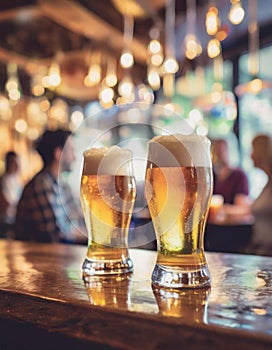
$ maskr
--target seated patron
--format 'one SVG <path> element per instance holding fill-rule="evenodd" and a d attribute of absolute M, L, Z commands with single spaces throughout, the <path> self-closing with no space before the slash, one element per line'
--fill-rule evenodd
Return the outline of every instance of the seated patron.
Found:
<path fill-rule="evenodd" d="M 255 222 L 253 226 L 253 235 L 249 246 L 247 252 L 251 254 L 266 255 L 272 256 L 272 139 L 269 135 L 261 134 L 255 137 L 252 142 L 252 152 L 251 156 L 255 167 L 260 169 L 266 173 L 268 179 L 266 184 L 260 194 L 251 205 L 251 212 L 255 218 Z"/>
<path fill-rule="evenodd" d="M 229 153 L 227 141 L 223 139 L 217 139 L 212 141 L 212 145 L 211 149 L 214 175 L 214 194 L 219 194 L 223 196 L 225 204 L 238 205 L 243 205 L 244 203 L 248 203 L 249 186 L 248 179 L 244 171 L 240 168 L 231 166 L 229 160 Z"/>
<path fill-rule="evenodd" d="M 24 189 L 18 205 L 15 226 L 15 239 L 28 240 L 43 242 L 72 242 L 85 243 L 87 240 L 85 232 L 85 227 L 80 205 L 76 204 L 73 198 L 70 188 L 57 181 L 59 173 L 62 174 L 71 171 L 71 165 L 75 159 L 73 140 L 70 136 L 70 132 L 63 130 L 57 130 L 53 131 L 47 130 L 42 136 L 37 144 L 37 150 L 43 161 L 44 165 L 41 171 L 33 177 Z"/>
<path fill-rule="evenodd" d="M 22 184 L 20 179 L 19 168 L 19 159 L 17 153 L 13 151 L 8 151 L 5 156 L 5 169 L 3 174 L 0 179 L 0 216 L 1 230 L 7 231 L 12 230 L 15 218 L 16 210 L 18 201 L 21 195 L 22 189 Z"/>

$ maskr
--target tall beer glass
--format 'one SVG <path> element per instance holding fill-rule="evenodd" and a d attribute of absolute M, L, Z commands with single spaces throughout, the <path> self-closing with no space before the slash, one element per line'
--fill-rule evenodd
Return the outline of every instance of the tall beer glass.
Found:
<path fill-rule="evenodd" d="M 183 135 L 177 134 L 158 136 L 152 139 L 148 145 L 148 160 L 146 174 L 145 192 L 157 240 L 157 261 L 152 276 L 152 281 L 155 285 L 178 288 L 189 287 L 202 287 L 210 284 L 210 276 L 204 253 L 204 232 L 213 185 L 210 151 L 210 141 L 205 137 L 194 134 L 190 135 Z"/>
<path fill-rule="evenodd" d="M 84 152 L 84 163 L 82 172 L 80 197 L 86 225 L 88 233 L 88 249 L 86 258 L 83 264 L 83 273 L 84 277 L 91 275 L 118 274 L 133 271 L 133 264 L 129 256 L 128 247 L 128 233 L 136 192 L 135 180 L 133 176 L 131 160 L 132 155 L 130 150 L 114 146 L 109 148 L 92 148 Z"/>

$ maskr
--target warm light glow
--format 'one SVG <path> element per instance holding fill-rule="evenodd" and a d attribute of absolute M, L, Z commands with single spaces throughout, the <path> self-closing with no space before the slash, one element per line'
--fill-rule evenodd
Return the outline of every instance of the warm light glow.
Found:
<path fill-rule="evenodd" d="M 119 94 L 122 96 L 128 96 L 133 93 L 134 87 L 132 82 L 130 78 L 125 78 L 119 83 L 118 90 Z"/>
<path fill-rule="evenodd" d="M 220 102 L 221 98 L 221 93 L 218 91 L 213 91 L 211 94 L 211 100 L 213 104 L 216 104 Z"/>
<path fill-rule="evenodd" d="M 12 115 L 12 112 L 9 100 L 5 97 L 4 96 L 0 96 L 0 116 L 1 120 L 7 121 L 7 120 L 11 119 Z"/>
<path fill-rule="evenodd" d="M 150 57 L 150 61 L 152 65 L 157 67 L 161 66 L 161 65 L 163 62 L 163 55 L 158 53 L 159 54 L 155 54 Z"/>
<path fill-rule="evenodd" d="M 232 24 L 236 25 L 240 24 L 243 20 L 245 15 L 245 12 L 239 0 L 231 0 L 232 5 L 230 10 L 228 16 L 229 19 Z"/>
<path fill-rule="evenodd" d="M 52 62 L 51 67 L 50 65 L 48 76 L 49 86 L 56 87 L 60 85 L 61 81 L 60 70 L 59 66 L 57 62 Z"/>
<path fill-rule="evenodd" d="M 178 71 L 179 67 L 178 63 L 174 57 L 169 57 L 165 59 L 164 64 L 164 69 L 166 73 L 174 74 L 175 73 Z"/>
<path fill-rule="evenodd" d="M 113 99 L 114 95 L 114 90 L 109 87 L 105 87 L 107 88 L 102 88 L 100 92 L 99 93 L 99 99 L 103 101 L 104 103 L 108 103 L 109 102 Z"/>
<path fill-rule="evenodd" d="M 120 105 L 134 102 L 135 98 L 135 96 L 133 92 L 132 94 L 131 94 L 127 96 L 121 96 L 117 98 L 116 103 L 118 105 Z"/>
<path fill-rule="evenodd" d="M 44 88 L 49 88 L 50 87 L 49 76 L 47 75 L 43 77 L 42 80 L 42 84 Z"/>
<path fill-rule="evenodd" d="M 132 53 L 128 51 L 124 51 L 126 52 L 123 52 L 120 58 L 120 65 L 124 68 L 130 68 L 132 67 L 134 63 L 134 59 Z"/>
<path fill-rule="evenodd" d="M 228 26 L 224 25 L 222 25 L 218 30 L 215 36 L 219 41 L 222 41 L 226 39 L 228 35 L 229 31 L 229 30 Z"/>
<path fill-rule="evenodd" d="M 16 89 L 13 89 L 9 91 L 8 94 L 9 98 L 13 101 L 18 101 L 20 99 L 21 95 L 20 91 Z"/>
<path fill-rule="evenodd" d="M 107 86 L 112 87 L 114 87 L 117 83 L 117 77 L 115 73 L 111 73 L 109 74 L 105 77 L 105 81 L 107 85 Z"/>
<path fill-rule="evenodd" d="M 158 54 L 161 50 L 161 45 L 159 41 L 157 40 L 151 40 L 148 47 L 149 52 L 153 54 Z"/>
<path fill-rule="evenodd" d="M 210 7 L 206 15 L 206 30 L 208 35 L 215 35 L 217 32 L 220 25 L 220 21 L 218 15 L 218 11 L 216 7 Z"/>
<path fill-rule="evenodd" d="M 89 87 L 94 86 L 100 83 L 101 77 L 101 66 L 98 64 L 92 64 L 89 69 L 88 75 L 85 77 L 84 82 L 85 86 Z"/>
<path fill-rule="evenodd" d="M 250 88 L 251 92 L 257 94 L 255 93 L 259 93 L 262 89 L 263 83 L 262 85 L 262 80 L 260 79 L 255 79 L 250 82 Z"/>
<path fill-rule="evenodd" d="M 195 36 L 196 35 L 188 34 L 185 38 L 185 54 L 188 59 L 192 60 L 201 54 L 202 50 L 202 48 L 199 42 Z"/>
<path fill-rule="evenodd" d="M 71 119 L 72 123 L 76 126 L 79 126 L 82 122 L 84 120 L 84 116 L 82 112 L 78 110 L 74 111 L 71 115 Z"/>
<path fill-rule="evenodd" d="M 148 103 L 153 103 L 154 101 L 154 95 L 152 90 L 145 85 L 144 84 L 140 84 L 142 85 L 138 86 L 138 95 L 140 100 L 145 102 Z"/>
<path fill-rule="evenodd" d="M 10 78 L 9 78 L 6 84 L 6 88 L 8 92 L 9 91 L 13 90 L 18 89 L 18 82 L 16 78 L 14 77 Z"/>
<path fill-rule="evenodd" d="M 173 96 L 175 87 L 175 83 L 174 74 L 164 74 L 163 79 L 163 90 L 165 97 L 167 97 L 171 98 Z"/>
<path fill-rule="evenodd" d="M 43 99 L 40 103 L 40 109 L 43 113 L 44 112 L 48 111 L 50 107 L 50 103 L 49 100 L 45 99 Z"/>
<path fill-rule="evenodd" d="M 21 119 L 16 120 L 15 125 L 16 132 L 17 131 L 21 133 L 24 133 L 27 129 L 27 124 L 25 120 L 20 118 Z"/>
<path fill-rule="evenodd" d="M 215 82 L 212 87 L 212 91 L 217 92 L 218 92 L 222 93 L 223 91 L 223 87 L 221 83 L 219 82 Z"/>
<path fill-rule="evenodd" d="M 153 90 L 157 90 L 159 89 L 161 84 L 160 79 L 160 77 L 157 71 L 158 70 L 152 69 L 151 68 L 148 72 L 148 77 L 147 75 L 148 83 Z"/>
<path fill-rule="evenodd" d="M 113 59 L 109 57 L 108 59 L 107 68 L 106 76 L 104 81 L 108 87 L 113 87 L 117 84 L 118 80 L 117 81 L 116 66 L 116 61 Z"/>
<path fill-rule="evenodd" d="M 270 81 L 264 81 L 258 78 L 256 78 L 247 83 L 238 85 L 235 89 L 235 93 L 239 96 L 241 96 L 245 94 L 258 94 L 263 90 L 268 89 L 272 89 L 272 82 Z"/>
<path fill-rule="evenodd" d="M 20 90 L 20 86 L 18 78 L 17 68 L 17 64 L 13 63 L 9 63 L 7 66 L 7 73 L 8 77 L 7 81 L 5 85 L 6 91 L 7 89 L 8 96 L 10 100 L 16 102 L 20 99 L 21 95 Z"/>
<path fill-rule="evenodd" d="M 115 6 L 119 11 L 121 13 L 124 15 L 129 15 L 135 17 L 143 17 L 147 14 L 146 13 L 143 6 L 141 6 L 141 4 L 134 0 L 112 0 Z"/>
<path fill-rule="evenodd" d="M 218 56 L 219 55 L 221 51 L 221 47 L 220 42 L 216 39 L 211 39 L 208 43 L 207 49 L 208 55 L 210 58 L 214 58 Z"/>
<path fill-rule="evenodd" d="M 44 94 L 45 90 L 43 86 L 39 84 L 35 85 L 32 88 L 32 94 L 35 96 L 42 96 Z"/>
<path fill-rule="evenodd" d="M 61 123 L 67 123 L 68 117 L 68 107 L 67 103 L 63 100 L 59 98 L 54 100 L 50 109 L 48 113 L 49 117 Z"/>
<path fill-rule="evenodd" d="M 33 128 L 29 128 L 27 131 L 27 137 L 32 141 L 36 140 L 37 138 L 38 140 L 39 134 L 39 130 L 37 128 L 31 127 Z"/>
<path fill-rule="evenodd" d="M 100 104 L 104 109 L 108 109 L 112 107 L 114 103 L 113 100 L 112 100 L 108 102 L 103 102 L 101 99 Z"/>

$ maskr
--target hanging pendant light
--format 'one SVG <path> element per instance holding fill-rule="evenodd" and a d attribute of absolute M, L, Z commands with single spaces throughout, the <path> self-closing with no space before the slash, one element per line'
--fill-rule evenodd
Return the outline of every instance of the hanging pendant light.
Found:
<path fill-rule="evenodd" d="M 105 82 L 108 87 L 114 87 L 117 83 L 116 66 L 116 61 L 113 59 L 109 57 L 108 59 L 107 68 L 106 76 L 105 78 Z"/>
<path fill-rule="evenodd" d="M 213 39 L 212 39 L 208 42 L 207 49 L 208 56 L 211 58 L 214 58 L 221 54 L 221 45 L 219 40 L 215 38 Z"/>
<path fill-rule="evenodd" d="M 21 88 L 20 83 L 18 77 L 18 71 L 17 64 L 15 63 L 8 63 L 7 68 L 7 74 L 8 78 L 6 84 L 5 83 L 5 88 L 7 92 L 8 96 L 11 101 L 16 102 L 21 98 Z"/>
<path fill-rule="evenodd" d="M 243 21 L 245 14 L 245 12 L 243 8 L 240 0 L 230 0 L 231 6 L 229 13 L 228 12 L 228 17 L 230 21 L 233 25 L 237 25 L 241 23 Z"/>
<path fill-rule="evenodd" d="M 52 59 L 48 72 L 48 83 L 49 87 L 55 88 L 59 86 L 61 83 L 61 74 L 59 62 L 59 58 L 61 54 L 62 53 L 57 53 L 56 56 Z"/>
<path fill-rule="evenodd" d="M 134 58 L 131 49 L 133 38 L 134 23 L 134 19 L 132 15 L 125 14 L 124 17 L 124 48 L 120 58 L 120 63 L 121 67 L 125 68 L 125 69 L 133 67 L 134 63 Z"/>
<path fill-rule="evenodd" d="M 202 48 L 200 43 L 195 34 L 196 20 L 196 0 L 187 0 L 187 10 L 186 14 L 187 32 L 184 42 L 185 46 L 185 54 L 188 59 L 192 60 L 199 56 L 202 52 Z"/>
<path fill-rule="evenodd" d="M 247 93 L 252 94 L 258 94 L 265 89 L 272 88 L 272 81 L 265 81 L 261 80 L 258 76 L 259 72 L 259 30 L 257 18 L 258 12 L 258 1 L 254 0 L 248 0 L 248 9 L 249 21 L 248 25 L 249 41 L 248 66 L 248 71 L 252 81 L 246 82 L 248 83 L 238 85 L 235 89 L 235 92 L 239 97 Z"/>
<path fill-rule="evenodd" d="M 217 34 L 215 33 L 217 33 L 220 26 L 220 20 L 218 14 L 218 9 L 214 6 L 213 6 L 209 8 L 206 15 L 206 30 L 207 34 L 212 36 Z"/>
<path fill-rule="evenodd" d="M 150 34 L 150 41 L 148 47 L 148 56 L 149 54 L 148 60 L 147 75 L 147 79 L 148 83 L 151 88 L 151 89 L 155 91 L 160 89 L 161 84 L 161 80 L 160 73 L 163 62 L 164 61 L 163 50 L 160 40 L 160 31 L 158 27 L 153 27 L 150 31 L 149 36 Z"/>
<path fill-rule="evenodd" d="M 165 31 L 165 47 L 166 55 L 163 65 L 164 72 L 163 79 L 163 90 L 166 97 L 170 98 L 174 95 L 175 81 L 174 74 L 178 71 L 179 67 L 178 63 L 175 56 L 175 0 L 166 0 L 166 8 Z"/>
<path fill-rule="evenodd" d="M 100 62 L 101 60 L 101 53 L 96 51 L 92 53 L 89 68 L 88 73 L 85 78 L 84 81 L 84 85 L 88 87 L 96 86 L 100 83 L 101 79 L 102 70 Z"/>

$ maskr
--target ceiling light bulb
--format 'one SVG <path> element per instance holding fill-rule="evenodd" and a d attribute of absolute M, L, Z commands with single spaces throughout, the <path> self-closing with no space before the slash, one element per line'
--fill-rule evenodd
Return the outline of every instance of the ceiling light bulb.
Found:
<path fill-rule="evenodd" d="M 117 77 L 115 73 L 111 73 L 109 74 L 105 77 L 105 81 L 107 85 L 107 86 L 112 87 L 114 87 L 117 83 Z"/>
<path fill-rule="evenodd" d="M 155 54 L 151 56 L 150 60 L 151 64 L 157 67 L 161 65 L 163 61 L 163 55 L 159 53 L 160 54 Z"/>
<path fill-rule="evenodd" d="M 174 57 L 170 57 L 166 58 L 166 59 L 164 63 L 164 69 L 166 73 L 174 74 L 175 73 L 178 71 L 179 67 L 178 63 Z"/>
<path fill-rule="evenodd" d="M 159 89 L 161 84 L 160 79 L 160 77 L 158 73 L 155 69 L 150 69 L 147 76 L 148 82 L 150 86 L 153 90 L 157 90 Z"/>
<path fill-rule="evenodd" d="M 202 48 L 199 42 L 195 36 L 196 35 L 191 34 L 187 34 L 185 38 L 185 49 L 186 47 L 185 53 L 186 57 L 191 60 L 195 58 L 201 54 L 202 50 Z"/>
<path fill-rule="evenodd" d="M 154 54 L 158 54 L 161 50 L 161 45 L 159 41 L 157 40 L 151 40 L 149 44 L 148 49 L 150 52 L 150 53 Z"/>
<path fill-rule="evenodd" d="M 25 120 L 21 118 L 19 119 L 17 119 L 15 123 L 15 127 L 16 131 L 18 131 L 20 133 L 24 133 L 27 129 L 27 124 Z"/>
<path fill-rule="evenodd" d="M 88 74 L 85 78 L 84 80 L 84 84 L 89 87 L 92 86 L 99 84 L 99 83 L 101 79 L 101 66 L 98 64 L 92 64 L 90 68 Z"/>
<path fill-rule="evenodd" d="M 207 47 L 208 56 L 211 58 L 215 58 L 216 57 L 220 54 L 221 50 L 220 43 L 217 39 L 213 39 L 209 41 Z"/>
<path fill-rule="evenodd" d="M 128 96 L 133 93 L 134 87 L 132 82 L 130 78 L 125 78 L 119 83 L 118 90 L 119 94 L 122 96 Z"/>
<path fill-rule="evenodd" d="M 110 102 L 113 98 L 114 97 L 114 93 L 113 89 L 109 88 L 111 87 L 105 87 L 107 88 L 102 88 L 100 92 L 99 91 L 99 96 L 100 100 L 101 100 L 105 103 L 106 103 Z"/>
<path fill-rule="evenodd" d="M 16 89 L 13 89 L 8 92 L 8 97 L 9 95 L 10 100 L 14 101 L 18 101 L 20 99 L 21 95 L 20 91 Z"/>
<path fill-rule="evenodd" d="M 208 35 L 215 35 L 220 25 L 220 21 L 218 15 L 218 11 L 216 7 L 210 7 L 206 15 L 206 30 Z"/>
<path fill-rule="evenodd" d="M 123 52 L 120 58 L 120 63 L 123 68 L 128 68 L 132 67 L 134 63 L 134 59 L 132 53 L 128 51 L 124 51 L 126 52 Z"/>
<path fill-rule="evenodd" d="M 60 85 L 61 83 L 60 68 L 58 63 L 57 62 L 53 62 L 50 67 L 49 70 L 48 77 L 48 81 L 50 85 L 51 86 L 56 87 Z"/>
<path fill-rule="evenodd" d="M 241 23 L 244 18 L 245 14 L 245 12 L 241 5 L 240 1 L 234 1 L 232 0 L 232 5 L 230 10 L 228 16 L 229 19 L 232 24 L 237 25 Z"/>
<path fill-rule="evenodd" d="M 16 78 L 14 77 L 10 77 L 12 78 L 9 78 L 6 84 L 6 90 L 9 91 L 14 89 L 18 89 L 18 82 Z"/>

